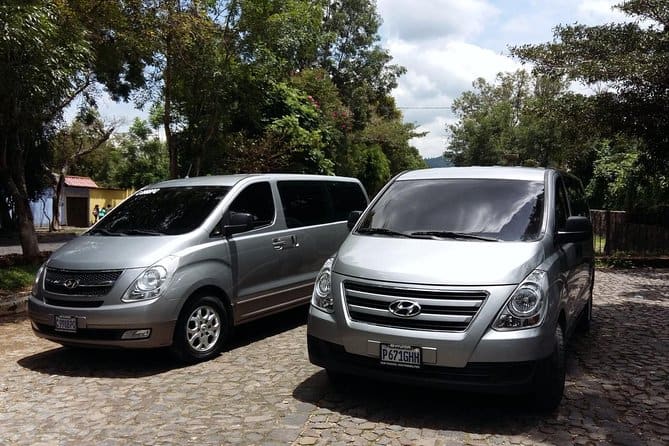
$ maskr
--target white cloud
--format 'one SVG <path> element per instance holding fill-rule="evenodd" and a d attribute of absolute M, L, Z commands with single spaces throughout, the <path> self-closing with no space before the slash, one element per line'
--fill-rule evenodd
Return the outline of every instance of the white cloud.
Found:
<path fill-rule="evenodd" d="M 380 0 L 377 5 L 377 10 L 383 19 L 384 35 L 390 38 L 397 38 L 408 41 L 421 41 L 448 36 L 460 38 L 475 36 L 484 30 L 485 24 L 489 19 L 497 14 L 498 10 L 487 0 L 432 0 L 428 2 L 399 0 Z"/>
<path fill-rule="evenodd" d="M 577 3 L 577 20 L 585 23 L 592 24 L 628 21 L 630 18 L 618 9 L 614 9 L 613 6 L 622 2 L 619 0 L 583 0 Z"/>
<path fill-rule="evenodd" d="M 396 62 L 409 68 L 407 74 L 400 79 L 398 88 L 393 94 L 399 107 L 407 107 L 402 110 L 406 121 L 419 124 L 419 130 L 431 132 L 425 137 L 411 140 L 423 156 L 430 157 L 442 154 L 446 145 L 445 124 L 454 120 L 450 108 L 453 100 L 472 87 L 472 82 L 479 77 L 492 81 L 499 72 L 514 71 L 520 67 L 519 63 L 508 57 L 478 46 L 458 40 L 441 39 L 428 42 L 418 42 L 410 43 L 399 40 L 388 41 L 388 47 Z M 439 107 L 439 109 L 425 109 L 420 107 Z"/>

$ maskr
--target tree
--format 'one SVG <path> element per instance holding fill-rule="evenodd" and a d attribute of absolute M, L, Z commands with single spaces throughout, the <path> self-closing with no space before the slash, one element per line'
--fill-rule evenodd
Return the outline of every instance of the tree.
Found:
<path fill-rule="evenodd" d="M 146 121 L 136 118 L 126 133 L 115 133 L 105 145 L 104 150 L 98 150 L 90 152 L 78 159 L 71 167 L 71 173 L 78 175 L 89 176 L 96 179 L 98 183 L 107 187 L 118 188 L 132 188 L 137 189 L 153 183 L 165 180 L 169 177 L 168 166 L 168 156 L 164 143 L 153 132 L 150 126 Z"/>
<path fill-rule="evenodd" d="M 53 121 L 59 117 L 63 109 L 90 82 L 86 72 L 86 61 L 91 53 L 84 31 L 70 16 L 63 11 L 61 2 L 38 1 L 28 4 L 21 2 L 11 2 L 0 7 L 0 23 L 4 23 L 0 41 L 0 119 L 0 180 L 3 189 L 11 196 L 18 221 L 20 239 L 24 256 L 34 259 L 40 254 L 29 204 L 30 193 L 26 179 L 26 167 L 30 159 L 43 152 Z"/>
<path fill-rule="evenodd" d="M 114 131 L 114 126 L 106 127 L 96 109 L 82 108 L 73 122 L 56 133 L 50 142 L 54 152 L 54 157 L 51 164 L 54 194 L 52 204 L 52 218 L 50 224 L 50 231 L 56 231 L 60 229 L 60 204 L 64 188 L 65 178 L 73 164 L 86 155 L 98 149 L 106 143 Z"/>
<path fill-rule="evenodd" d="M 323 27 L 327 39 L 319 51 L 319 65 L 328 71 L 339 91 L 344 102 L 353 112 L 354 129 L 362 129 L 376 107 L 379 114 L 384 115 L 387 109 L 383 107 L 386 98 L 397 85 L 397 78 L 407 71 L 404 67 L 389 64 L 392 59 L 389 53 L 378 45 L 379 38 L 378 31 L 381 21 L 376 11 L 376 4 L 372 1 L 346 0 L 326 0 Z"/>
<path fill-rule="evenodd" d="M 629 140 L 637 140 L 642 143 L 626 147 L 634 159 L 633 151 L 638 150 L 638 162 L 646 171 L 647 178 L 655 175 L 658 185 L 669 172 L 669 82 L 666 65 L 668 55 L 667 26 L 669 22 L 669 10 L 664 0 L 632 0 L 621 3 L 616 7 L 633 18 L 633 22 L 588 26 L 578 24 L 566 26 L 560 25 L 555 28 L 553 42 L 535 45 L 523 45 L 512 49 L 512 53 L 524 61 L 533 63 L 537 73 L 545 73 L 555 76 L 561 76 L 598 87 L 598 93 L 588 98 L 587 105 L 592 110 L 591 131 L 610 139 L 623 135 Z M 665 200 L 669 198 L 669 189 L 665 188 L 658 192 Z"/>
<path fill-rule="evenodd" d="M 500 74 L 493 85 L 480 78 L 474 84 L 475 91 L 466 92 L 453 102 L 453 111 L 460 120 L 446 128 L 451 137 L 444 157 L 452 160 L 457 165 L 489 165 L 504 164 L 536 166 L 555 166 L 567 169 L 580 169 L 583 159 L 587 159 L 592 149 L 592 134 L 587 131 L 587 116 L 575 111 L 584 100 L 583 96 L 570 92 L 565 82 L 558 78 L 547 76 L 533 76 L 523 70 L 514 73 Z"/>

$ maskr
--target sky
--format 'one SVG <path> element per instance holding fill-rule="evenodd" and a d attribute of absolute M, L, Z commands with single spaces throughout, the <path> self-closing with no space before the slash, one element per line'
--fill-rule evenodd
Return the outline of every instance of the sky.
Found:
<path fill-rule="evenodd" d="M 553 27 L 558 24 L 572 24 L 576 22 L 589 25 L 623 21 L 626 16 L 611 7 L 620 0 L 377 0 L 377 10 L 383 22 L 380 30 L 381 44 L 394 57 L 393 62 L 406 67 L 407 73 L 399 79 L 399 86 L 392 93 L 404 116 L 404 121 L 418 124 L 418 131 L 428 131 L 428 135 L 411 141 L 424 158 L 442 155 L 447 145 L 446 125 L 454 123 L 455 118 L 450 109 L 453 100 L 472 87 L 472 82 L 480 76 L 492 82 L 497 73 L 512 71 L 522 67 L 519 61 L 509 57 L 508 46 L 551 41 Z M 147 112 L 134 109 L 133 104 L 117 103 L 104 99 L 99 102 L 102 117 L 121 123 L 120 130 L 126 128 L 136 116 L 146 118 Z"/>
<path fill-rule="evenodd" d="M 393 93 L 397 106 L 401 108 L 405 121 L 419 125 L 419 131 L 429 131 L 428 136 L 410 141 L 424 157 L 441 156 L 445 150 L 447 142 L 445 126 L 457 121 L 450 109 L 452 102 L 464 92 L 472 89 L 472 82 L 480 76 L 492 82 L 498 72 L 513 71 L 522 67 L 519 61 L 510 57 L 508 47 L 528 43 L 540 43 L 552 40 L 554 27 L 559 24 L 572 24 L 576 22 L 589 25 L 624 21 L 625 15 L 611 7 L 619 0 L 378 0 L 377 7 L 383 22 L 380 32 L 383 46 L 394 58 L 393 62 L 406 67 L 407 73 L 400 78 L 398 87 Z M 438 109 L 420 109 L 420 107 L 441 107 Z"/>

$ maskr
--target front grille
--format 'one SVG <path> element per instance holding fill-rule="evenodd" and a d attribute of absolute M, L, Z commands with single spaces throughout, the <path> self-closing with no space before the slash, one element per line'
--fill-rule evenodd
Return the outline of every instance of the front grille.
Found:
<path fill-rule="evenodd" d="M 355 321 L 391 327 L 427 330 L 460 332 L 465 331 L 483 304 L 488 295 L 486 291 L 449 291 L 437 289 L 418 289 L 368 285 L 359 283 L 345 282 L 344 287 L 346 304 L 351 319 Z M 421 310 L 419 314 L 409 317 L 396 316 L 389 309 L 390 304 L 398 300 L 406 300 L 420 304 Z"/>
<path fill-rule="evenodd" d="M 59 299 L 45 298 L 44 301 L 46 304 L 54 306 L 76 308 L 96 308 L 101 306 L 104 302 L 100 300 L 65 300 Z"/>
<path fill-rule="evenodd" d="M 44 286 L 46 291 L 63 295 L 94 296 L 102 296 L 107 294 L 111 289 L 122 272 L 118 270 L 106 271 L 94 271 L 68 270 L 51 268 L 47 268 L 45 278 Z"/>

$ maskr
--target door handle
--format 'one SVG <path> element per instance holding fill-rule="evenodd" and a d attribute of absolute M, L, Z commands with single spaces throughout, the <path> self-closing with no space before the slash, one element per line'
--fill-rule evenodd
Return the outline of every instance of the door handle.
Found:
<path fill-rule="evenodd" d="M 277 238 L 272 240 L 272 244 L 274 249 L 278 251 L 283 250 L 286 245 L 286 240 L 279 238 Z"/>

